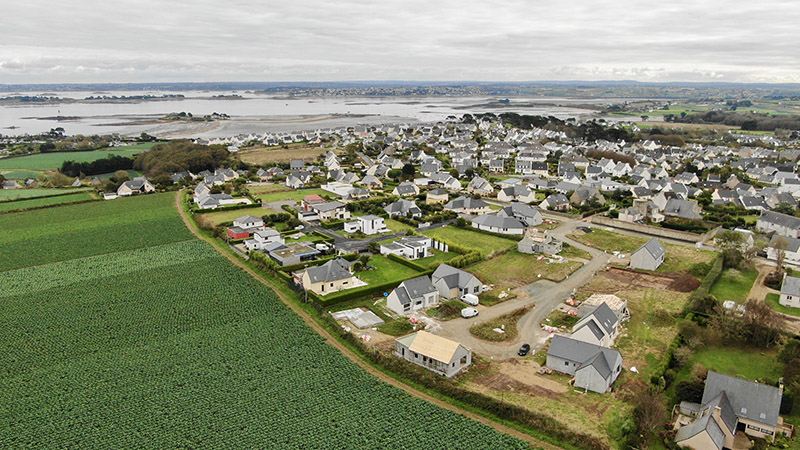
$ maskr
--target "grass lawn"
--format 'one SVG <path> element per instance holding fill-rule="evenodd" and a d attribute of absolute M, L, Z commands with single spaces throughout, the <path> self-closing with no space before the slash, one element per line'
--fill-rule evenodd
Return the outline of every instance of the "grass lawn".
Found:
<path fill-rule="evenodd" d="M 402 336 L 411 333 L 413 330 L 413 326 L 408 319 L 399 319 L 384 324 L 377 327 L 380 332 L 388 335 L 395 336 Z"/>
<path fill-rule="evenodd" d="M 561 281 L 583 265 L 583 263 L 576 261 L 565 261 L 561 263 L 549 263 L 545 257 L 540 261 L 538 256 L 519 253 L 517 250 L 512 250 L 495 258 L 478 263 L 470 267 L 469 271 L 474 273 L 487 284 L 493 284 L 500 288 L 509 289 L 529 284 L 542 278 L 557 282 Z"/>
<path fill-rule="evenodd" d="M 562 246 L 562 251 L 558 254 L 565 258 L 579 258 L 587 260 L 592 260 L 591 254 L 587 251 L 578 248 L 565 243 Z"/>
<path fill-rule="evenodd" d="M 400 222 L 396 220 L 392 219 L 384 219 L 384 222 L 389 229 L 393 232 L 397 233 L 398 232 L 410 231 L 414 231 L 414 227 Z"/>
<path fill-rule="evenodd" d="M 321 189 L 306 189 L 302 190 L 289 190 L 258 195 L 254 196 L 262 200 L 263 203 L 292 200 L 300 202 L 308 195 L 312 195 L 316 194 L 321 196 L 326 195 L 331 196 L 334 195 Z"/>
<path fill-rule="evenodd" d="M 434 249 L 430 249 L 430 252 L 434 255 L 413 261 L 420 265 L 428 267 L 434 264 L 444 263 L 458 256 L 458 254 L 451 252 L 443 252 Z"/>
<path fill-rule="evenodd" d="M 669 244 L 663 244 L 667 252 L 664 263 L 654 272 L 659 273 L 669 273 L 674 272 L 687 271 L 695 265 L 699 263 L 706 263 L 710 264 L 718 254 L 714 251 L 699 249 L 683 245 Z"/>
<path fill-rule="evenodd" d="M 96 177 L 101 180 L 108 180 L 117 172 L 112 172 L 108 173 L 89 176 L 86 178 L 92 179 Z M 141 172 L 136 171 L 131 169 L 126 171 L 129 175 L 131 178 L 138 177 L 142 176 Z"/>
<path fill-rule="evenodd" d="M 95 199 L 96 197 L 88 192 L 78 192 L 73 194 L 51 197 L 26 199 L 17 201 L 0 203 L 0 212 L 25 209 L 30 208 L 66 204 Z"/>
<path fill-rule="evenodd" d="M 609 252 L 618 251 L 624 253 L 629 254 L 636 250 L 647 242 L 647 238 L 625 235 L 597 228 L 592 228 L 593 232 L 581 235 L 571 234 L 570 238 L 589 246 Z"/>
<path fill-rule="evenodd" d="M 446 321 L 460 316 L 460 311 L 464 308 L 468 306 L 459 300 L 451 300 L 440 303 L 437 307 L 431 308 L 426 311 L 427 315 L 442 321 Z"/>
<path fill-rule="evenodd" d="M 560 328 L 563 327 L 569 330 L 579 321 L 579 317 L 571 315 L 559 310 L 555 310 L 547 317 L 543 323 L 552 327 Z"/>
<path fill-rule="evenodd" d="M 44 173 L 40 172 L 36 172 L 28 170 L 12 170 L 10 171 L 1 171 L 2 175 L 7 179 L 21 180 L 34 179 L 38 179 Z"/>
<path fill-rule="evenodd" d="M 800 308 L 789 307 L 779 304 L 779 294 L 773 293 L 769 293 L 766 297 L 765 301 L 777 312 L 789 315 L 800 317 Z"/>
<path fill-rule="evenodd" d="M 249 191 L 252 195 L 258 195 L 271 193 L 282 192 L 290 191 L 291 189 L 279 184 L 267 184 L 265 185 L 260 185 L 246 186 Z"/>
<path fill-rule="evenodd" d="M 721 301 L 732 300 L 739 303 L 745 302 L 750 291 L 758 275 L 757 269 L 752 269 L 743 272 L 735 269 L 726 269 L 711 289 L 711 294 Z"/>
<path fill-rule="evenodd" d="M 236 210 L 213 212 L 200 214 L 196 219 L 201 222 L 209 223 L 215 226 L 225 222 L 231 222 L 235 219 L 247 215 L 252 215 L 258 217 L 269 214 L 271 214 L 271 210 L 259 207 L 245 208 Z"/>
<path fill-rule="evenodd" d="M 27 189 L 16 189 L 0 190 L 0 201 L 24 199 L 35 198 L 59 194 L 74 193 L 91 190 L 91 188 L 63 189 L 33 188 Z"/>
<path fill-rule="evenodd" d="M 513 340 L 518 334 L 517 323 L 521 317 L 531 310 L 528 308 L 521 308 L 512 312 L 488 321 L 478 323 L 470 327 L 470 333 L 477 338 L 489 341 L 498 342 Z M 494 329 L 504 329 L 503 333 L 496 332 Z"/>
<path fill-rule="evenodd" d="M 78 162 L 92 162 L 96 160 L 106 158 L 112 155 L 130 157 L 141 153 L 142 148 L 133 148 L 119 147 L 114 149 L 109 149 L 90 151 L 43 153 L 20 157 L 8 158 L 0 160 L 0 169 L 52 170 L 60 168 L 64 161 L 72 160 Z"/>
<path fill-rule="evenodd" d="M 375 267 L 377 270 L 370 270 L 357 273 L 358 278 L 369 284 L 378 284 L 393 281 L 399 282 L 419 275 L 419 272 L 407 266 L 393 261 L 382 255 L 376 255 L 370 258 L 369 264 Z"/>
<path fill-rule="evenodd" d="M 502 238 L 472 231 L 467 228 L 462 229 L 450 226 L 446 226 L 429 230 L 424 233 L 426 236 L 451 244 L 473 249 L 477 251 L 485 258 L 490 257 L 493 253 L 516 246 L 516 241 Z"/>
<path fill-rule="evenodd" d="M 738 377 L 749 380 L 762 380 L 777 381 L 782 375 L 781 365 L 777 360 L 775 350 L 754 349 L 745 347 L 731 346 L 720 347 L 714 346 L 702 346 L 695 350 L 694 356 L 689 364 L 684 367 L 678 375 L 676 382 L 691 378 L 691 369 L 698 363 L 706 369 L 712 370 L 726 375 Z"/>

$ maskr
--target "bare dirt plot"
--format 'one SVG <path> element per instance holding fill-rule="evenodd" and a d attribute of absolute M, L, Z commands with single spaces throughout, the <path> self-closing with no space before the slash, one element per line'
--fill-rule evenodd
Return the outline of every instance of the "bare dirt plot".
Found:
<path fill-rule="evenodd" d="M 287 149 L 281 148 L 258 148 L 243 150 L 237 153 L 240 160 L 249 164 L 260 165 L 282 162 L 287 162 L 294 159 L 302 159 L 308 162 L 312 162 L 317 160 L 318 156 L 323 155 L 331 149 L 313 146 L 305 146 L 301 147 L 291 147 Z"/>

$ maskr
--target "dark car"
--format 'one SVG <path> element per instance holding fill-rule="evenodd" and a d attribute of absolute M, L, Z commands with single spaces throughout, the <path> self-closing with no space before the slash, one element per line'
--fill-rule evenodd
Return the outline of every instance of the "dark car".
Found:
<path fill-rule="evenodd" d="M 523 344 L 520 348 L 518 352 L 518 355 L 521 356 L 525 356 L 529 353 L 530 349 L 531 348 L 529 344 Z"/>

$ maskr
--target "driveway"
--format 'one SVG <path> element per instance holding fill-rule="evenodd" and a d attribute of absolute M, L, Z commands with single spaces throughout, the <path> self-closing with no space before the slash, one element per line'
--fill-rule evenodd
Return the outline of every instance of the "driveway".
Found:
<path fill-rule="evenodd" d="M 514 357 L 521 343 L 528 343 L 536 350 L 540 349 L 547 343 L 548 333 L 543 330 L 540 325 L 553 310 L 576 290 L 591 280 L 595 273 L 605 267 L 609 259 L 609 255 L 603 252 L 564 237 L 581 223 L 558 218 L 564 223 L 551 232 L 554 236 L 575 247 L 587 251 L 592 255 L 592 259 L 582 267 L 560 283 L 542 280 L 518 288 L 523 295 L 491 307 L 478 307 L 480 315 L 471 319 L 458 318 L 445 322 L 439 323 L 441 330 L 437 334 L 458 341 L 482 355 L 495 359 L 505 359 Z M 468 328 L 476 323 L 488 321 L 523 307 L 533 308 L 518 321 L 519 335 L 513 342 L 494 343 L 481 340 L 471 335 Z"/>

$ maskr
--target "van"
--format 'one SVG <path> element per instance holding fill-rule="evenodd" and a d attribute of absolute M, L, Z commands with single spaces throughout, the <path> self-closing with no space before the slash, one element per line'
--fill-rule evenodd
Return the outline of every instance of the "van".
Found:
<path fill-rule="evenodd" d="M 478 315 L 478 310 L 474 308 L 468 307 L 467 308 L 463 308 L 461 311 L 461 316 L 464 318 L 470 318 L 474 317 Z"/>
<path fill-rule="evenodd" d="M 461 297 L 462 301 L 467 304 L 473 306 L 477 306 L 479 303 L 479 299 L 476 295 L 472 294 L 466 294 Z"/>

